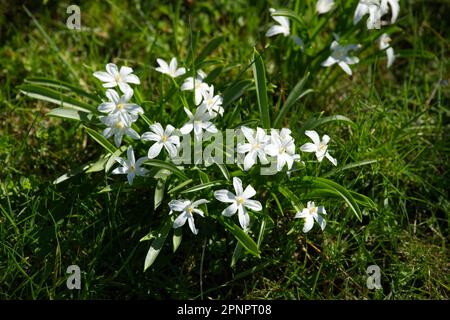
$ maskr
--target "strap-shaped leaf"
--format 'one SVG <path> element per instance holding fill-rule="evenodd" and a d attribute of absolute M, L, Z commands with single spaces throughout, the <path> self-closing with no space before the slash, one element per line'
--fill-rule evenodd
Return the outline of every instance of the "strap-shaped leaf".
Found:
<path fill-rule="evenodd" d="M 92 113 L 89 113 L 78 110 L 67 108 L 61 107 L 63 108 L 57 108 L 53 109 L 49 112 L 46 115 L 50 116 L 79 121 L 90 122 L 92 121 L 93 115 Z"/>
<path fill-rule="evenodd" d="M 104 148 L 111 153 L 113 153 L 117 150 L 116 149 L 113 144 L 110 143 L 103 135 L 92 129 L 87 127 L 85 127 L 87 133 L 98 143 Z"/>
<path fill-rule="evenodd" d="M 95 111 L 95 107 L 59 92 L 49 88 L 33 85 L 28 84 L 24 84 L 18 87 L 20 91 L 27 96 L 40 100 L 45 101 L 59 105 L 61 107 L 71 108 L 77 110 L 88 113 L 94 111 Z"/>
<path fill-rule="evenodd" d="M 172 219 L 170 218 L 165 221 L 165 222 L 159 231 L 152 243 L 147 253 L 144 264 L 144 271 L 145 271 L 154 263 L 162 248 L 170 230 L 172 225 Z"/>
<path fill-rule="evenodd" d="M 261 55 L 254 48 L 254 52 L 253 61 L 254 59 L 253 68 L 253 72 L 256 88 L 257 97 L 260 114 L 262 124 L 263 128 L 268 129 L 271 127 L 268 101 L 267 92 L 265 72 L 264 65 Z"/>
<path fill-rule="evenodd" d="M 218 219 L 224 226 L 227 230 L 231 232 L 234 236 L 242 245 L 248 252 L 257 257 L 260 257 L 260 252 L 258 246 L 253 239 L 238 226 L 230 220 L 225 220 L 222 215 L 218 215 Z"/>

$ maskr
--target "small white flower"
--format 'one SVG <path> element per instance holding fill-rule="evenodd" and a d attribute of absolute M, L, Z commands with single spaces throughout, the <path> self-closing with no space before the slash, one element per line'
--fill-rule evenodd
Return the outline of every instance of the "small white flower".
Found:
<path fill-rule="evenodd" d="M 287 164 L 289 170 L 291 169 L 294 161 L 300 159 L 299 155 L 295 153 L 295 146 L 294 139 L 290 135 L 290 129 L 283 129 L 279 134 L 277 129 L 271 129 L 271 140 L 270 144 L 265 147 L 265 152 L 271 156 L 276 157 L 277 161 L 277 171 L 281 171 L 286 164 Z"/>
<path fill-rule="evenodd" d="M 135 161 L 134 152 L 132 146 L 129 146 L 127 150 L 127 155 L 128 159 L 126 160 L 120 157 L 114 159 L 123 166 L 117 168 L 112 171 L 113 174 L 127 174 L 127 177 L 129 185 L 132 185 L 135 176 L 145 176 L 148 171 L 147 169 L 141 167 L 142 163 L 147 160 L 147 157 L 142 157 Z"/>
<path fill-rule="evenodd" d="M 169 65 L 163 60 L 159 58 L 157 59 L 157 63 L 158 63 L 160 67 L 157 67 L 155 70 L 164 74 L 166 74 L 173 78 L 175 78 L 182 75 L 186 73 L 186 69 L 184 67 L 180 68 L 177 68 L 177 60 L 174 56 L 174 58 L 172 58 Z"/>
<path fill-rule="evenodd" d="M 205 104 L 206 108 L 208 112 L 211 116 L 215 116 L 218 114 L 223 117 L 223 114 L 224 110 L 222 106 L 223 98 L 219 95 L 214 95 L 214 87 L 212 84 L 210 87 L 209 85 L 208 90 L 207 90 L 203 92 L 203 102 L 201 103 Z"/>
<path fill-rule="evenodd" d="M 307 208 L 304 208 L 303 211 L 296 213 L 295 218 L 304 218 L 305 220 L 304 226 L 303 228 L 303 232 L 306 233 L 312 229 L 314 222 L 315 219 L 320 226 L 322 230 L 323 231 L 326 225 L 326 221 L 325 220 L 321 215 L 326 215 L 326 211 L 324 207 L 322 206 L 316 207 L 314 203 L 314 202 L 309 201 L 307 204 Z"/>
<path fill-rule="evenodd" d="M 177 153 L 177 149 L 180 144 L 179 136 L 173 135 L 175 129 L 171 124 L 167 125 L 165 131 L 159 122 L 154 124 L 149 127 L 152 132 L 146 132 L 142 135 L 141 140 L 146 141 L 156 141 L 150 148 L 148 152 L 148 158 L 153 159 L 159 155 L 163 147 L 167 150 L 171 158 L 175 157 Z"/>
<path fill-rule="evenodd" d="M 106 65 L 106 71 L 108 72 L 100 71 L 94 72 L 94 76 L 103 82 L 104 82 L 103 87 L 108 88 L 112 88 L 118 85 L 120 89 L 123 93 L 132 90 L 128 83 L 140 84 L 140 80 L 137 76 L 133 74 L 133 69 L 129 67 L 122 66 L 119 73 L 117 66 L 111 62 Z"/>
<path fill-rule="evenodd" d="M 384 15 L 388 13 L 389 12 L 389 8 L 390 6 L 391 14 L 391 24 L 394 24 L 396 21 L 400 10 L 399 1 L 400 0 L 381 0 L 380 8 L 381 10 L 381 14 Z"/>
<path fill-rule="evenodd" d="M 108 138 L 114 135 L 114 140 L 116 147 L 120 147 L 122 140 L 123 136 L 126 135 L 136 140 L 141 138 L 135 130 L 131 128 L 131 122 L 128 122 L 116 115 L 109 115 L 107 116 L 101 116 L 100 121 L 108 127 L 102 133 L 105 138 Z"/>
<path fill-rule="evenodd" d="M 208 84 L 205 83 L 204 80 L 206 78 L 206 74 L 201 70 L 199 70 L 198 69 L 196 78 L 190 77 L 186 78 L 182 85 L 181 86 L 181 90 L 195 91 L 195 104 L 198 105 L 202 102 L 203 97 L 209 89 Z"/>
<path fill-rule="evenodd" d="M 192 131 L 194 131 L 194 135 L 197 140 L 201 140 L 203 134 L 203 130 L 212 133 L 217 133 L 218 131 L 214 124 L 210 121 L 213 117 L 207 112 L 206 105 L 202 104 L 199 108 L 198 106 L 194 116 L 189 109 L 185 108 L 184 109 L 190 120 L 190 121 L 185 124 L 179 131 L 184 135 L 188 134 Z"/>
<path fill-rule="evenodd" d="M 132 103 L 128 103 L 131 98 L 133 94 L 132 90 L 128 91 L 120 98 L 118 94 L 114 89 L 109 89 L 106 91 L 106 95 L 110 102 L 104 102 L 98 107 L 98 111 L 112 115 L 117 115 L 127 123 L 136 121 L 139 115 L 144 113 L 142 108 L 136 104 Z"/>
<path fill-rule="evenodd" d="M 381 19 L 384 15 L 388 13 L 390 7 L 391 13 L 391 24 L 395 23 L 399 13 L 400 8 L 398 0 L 360 0 L 355 11 L 353 22 L 355 25 L 367 14 L 369 14 L 369 18 L 367 20 L 367 29 L 380 29 L 382 24 Z"/>
<path fill-rule="evenodd" d="M 269 163 L 266 156 L 265 147 L 270 143 L 270 137 L 266 135 L 265 131 L 261 128 L 258 127 L 256 130 L 256 134 L 254 134 L 254 130 L 243 126 L 241 130 L 248 142 L 244 144 L 239 144 L 237 147 L 237 152 L 243 154 L 247 153 L 244 159 L 244 170 L 248 170 L 256 163 L 257 157 L 263 165 Z"/>
<path fill-rule="evenodd" d="M 331 66 L 337 63 L 347 74 L 352 75 L 352 71 L 348 65 L 359 63 L 359 57 L 349 57 L 347 53 L 351 50 L 357 50 L 361 46 L 352 44 L 343 46 L 339 44 L 335 39 L 330 46 L 332 51 L 331 56 L 326 59 L 321 65 L 325 67 Z"/>
<path fill-rule="evenodd" d="M 308 130 L 304 132 L 308 137 L 312 139 L 313 143 L 306 143 L 300 147 L 301 151 L 306 152 L 314 152 L 319 162 L 321 162 L 325 156 L 333 165 L 337 166 L 337 160 L 330 155 L 328 151 L 328 144 L 331 138 L 327 135 L 322 136 L 322 142 L 317 132 L 312 130 Z"/>
<path fill-rule="evenodd" d="M 227 208 L 222 211 L 222 215 L 229 217 L 233 215 L 238 211 L 238 215 L 240 224 L 244 231 L 247 231 L 250 223 L 250 218 L 247 212 L 246 208 L 256 211 L 262 211 L 262 206 L 260 202 L 255 200 L 250 200 L 256 193 L 253 187 L 249 184 L 243 191 L 242 180 L 234 176 L 233 181 L 233 185 L 235 190 L 235 194 L 225 189 L 219 190 L 214 192 L 214 195 L 217 200 L 226 203 L 232 203 Z"/>
<path fill-rule="evenodd" d="M 278 25 L 274 25 L 270 27 L 268 31 L 265 33 L 266 37 L 271 37 L 278 34 L 282 34 L 286 37 L 290 35 L 290 24 L 288 18 L 284 16 L 276 16 L 272 15 L 276 10 L 272 8 L 268 9 L 271 13 L 272 18 L 278 23 Z"/>
<path fill-rule="evenodd" d="M 395 61 L 395 57 L 394 50 L 390 45 L 391 39 L 387 34 L 383 34 L 380 38 L 379 41 L 379 49 L 382 50 L 386 50 L 387 58 L 387 68 L 390 68 L 394 61 Z"/>
<path fill-rule="evenodd" d="M 169 214 L 171 214 L 173 211 L 182 212 L 175 220 L 173 224 L 173 228 L 178 228 L 183 226 L 187 220 L 189 224 L 190 229 L 194 234 L 198 234 L 198 230 L 195 226 L 193 214 L 194 212 L 198 214 L 204 218 L 204 214 L 202 210 L 195 208 L 202 204 L 209 203 L 209 200 L 201 199 L 193 202 L 189 200 L 183 199 L 178 200 L 173 200 L 168 204 L 171 210 Z"/>
<path fill-rule="evenodd" d="M 318 0 L 316 4 L 316 12 L 319 14 L 323 14 L 329 12 L 333 7 L 335 3 L 334 4 L 334 0 Z"/>

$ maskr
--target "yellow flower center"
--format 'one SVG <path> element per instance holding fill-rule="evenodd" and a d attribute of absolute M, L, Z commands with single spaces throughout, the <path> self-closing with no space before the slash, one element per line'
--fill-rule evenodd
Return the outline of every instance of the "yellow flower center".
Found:
<path fill-rule="evenodd" d="M 120 80 L 120 74 L 116 74 L 115 77 L 116 82 L 119 82 Z"/>
<path fill-rule="evenodd" d="M 135 165 L 131 165 L 130 167 L 130 171 L 135 171 L 136 167 L 135 169 Z"/>
<path fill-rule="evenodd" d="M 323 152 L 324 151 L 327 149 L 327 145 L 326 145 L 322 143 L 320 143 L 319 146 L 319 150 Z"/>
<path fill-rule="evenodd" d="M 115 123 L 115 127 L 118 129 L 122 129 L 124 128 L 124 124 L 120 121 L 118 121 Z"/>
<path fill-rule="evenodd" d="M 282 154 L 286 152 L 286 149 L 283 147 L 282 146 L 279 150 L 279 154 Z"/>
<path fill-rule="evenodd" d="M 311 214 L 313 214 L 317 212 L 317 207 L 314 207 L 309 209 Z"/>
<path fill-rule="evenodd" d="M 191 214 L 192 214 L 193 210 L 193 209 L 194 208 L 190 207 L 186 210 Z"/>
<path fill-rule="evenodd" d="M 245 201 L 246 200 L 242 197 L 238 197 L 237 201 L 238 201 L 239 204 L 243 204 Z"/>
<path fill-rule="evenodd" d="M 259 149 L 260 148 L 260 144 L 259 143 L 255 143 L 253 146 L 254 149 Z"/>
<path fill-rule="evenodd" d="M 124 104 L 118 104 L 117 107 L 118 110 L 122 110 L 124 106 L 122 105 Z"/>
<path fill-rule="evenodd" d="M 166 142 L 168 138 L 166 135 L 162 135 L 161 140 L 162 142 Z"/>

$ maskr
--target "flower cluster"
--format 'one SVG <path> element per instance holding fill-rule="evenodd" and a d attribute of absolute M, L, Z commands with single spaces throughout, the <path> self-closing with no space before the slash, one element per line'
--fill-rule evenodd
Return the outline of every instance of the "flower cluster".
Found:
<path fill-rule="evenodd" d="M 353 24 L 356 25 L 365 15 L 369 14 L 367 21 L 367 27 L 369 30 L 374 29 L 380 29 L 382 25 L 390 24 L 389 22 L 380 20 L 382 17 L 391 12 L 391 18 L 390 23 L 392 24 L 396 22 L 400 9 L 398 0 L 360 0 L 354 13 Z M 339 43 L 339 36 L 334 33 L 334 39 L 330 45 L 331 55 L 320 65 L 327 67 L 337 64 L 342 68 L 344 72 L 351 76 L 352 72 L 350 65 L 359 63 L 359 57 L 349 56 L 349 51 L 361 49 L 361 45 L 357 44 L 353 44 L 343 45 Z M 297 35 L 291 35 L 289 19 L 287 17 L 277 13 L 276 9 L 269 8 L 272 17 L 278 24 L 270 27 L 266 34 L 267 38 L 276 35 L 281 34 L 286 37 L 290 36 L 293 40 L 303 48 L 303 42 Z M 387 67 L 390 68 L 395 59 L 394 49 L 390 46 L 391 38 L 385 33 L 380 36 L 378 42 L 379 50 L 386 50 L 387 58 Z M 318 0 L 316 4 L 316 10 L 317 14 L 325 14 L 334 9 L 335 5 L 334 0 Z"/>
<path fill-rule="evenodd" d="M 194 139 L 201 141 L 204 131 L 217 134 L 218 130 L 212 121 L 215 117 L 223 115 L 222 96 L 214 94 L 214 86 L 205 82 L 206 74 L 199 69 L 196 77 L 187 77 L 179 88 L 183 91 L 189 90 L 194 91 L 194 102 L 197 109 L 192 113 L 188 108 L 184 108 L 189 120 L 178 130 L 169 123 L 165 128 L 159 123 L 150 124 L 150 131 L 139 135 L 132 127 L 133 123 L 144 113 L 143 109 L 135 103 L 130 102 L 133 95 L 133 90 L 128 83 L 140 83 L 139 78 L 132 73 L 132 68 L 122 67 L 118 73 L 116 65 L 111 63 L 106 66 L 107 72 L 95 72 L 94 76 L 105 82 L 104 86 L 108 88 L 118 86 L 123 93 L 122 97 L 113 89 L 107 89 L 106 94 L 108 101 L 101 103 L 98 107 L 98 111 L 107 115 L 100 117 L 101 122 L 108 127 L 102 132 L 106 139 L 114 135 L 115 146 L 120 147 L 124 135 L 136 140 L 153 142 L 145 157 L 140 157 L 136 162 L 134 151 L 131 145 L 127 148 L 127 160 L 117 156 L 115 160 L 122 166 L 113 170 L 112 174 L 126 174 L 128 182 L 132 186 L 135 176 L 145 176 L 149 171 L 141 166 L 148 160 L 156 158 L 164 148 L 171 160 L 177 155 L 180 144 L 179 134 L 188 135 L 193 131 Z M 248 171 L 259 161 L 264 165 L 274 160 L 278 172 L 283 170 L 286 165 L 290 171 L 295 161 L 300 161 L 300 155 L 296 153 L 295 141 L 291 134 L 291 130 L 284 128 L 280 130 L 271 129 L 270 134 L 261 128 L 252 129 L 242 125 L 240 129 L 246 141 L 237 145 L 237 153 L 244 157 L 244 170 Z M 237 211 L 239 222 L 244 231 L 248 232 L 250 224 L 250 217 L 247 210 L 262 211 L 262 205 L 259 201 L 250 199 L 256 195 L 256 191 L 250 184 L 244 188 L 241 178 L 233 177 L 234 193 L 225 189 L 215 191 L 214 196 L 218 201 L 229 204 L 222 212 L 225 217 L 232 217 Z M 182 213 L 173 221 L 173 227 L 178 228 L 184 225 L 187 220 L 190 228 L 194 235 L 198 233 L 194 221 L 194 213 L 204 217 L 204 212 L 197 207 L 205 205 L 210 201 L 203 199 L 196 200 L 184 199 L 177 199 L 169 202 L 170 214 L 174 211 Z M 328 143 L 330 139 L 326 134 L 321 141 L 316 131 L 306 131 L 305 134 L 312 139 L 313 143 L 307 143 L 301 146 L 300 150 L 307 152 L 314 152 L 319 162 L 325 157 L 337 166 L 336 160 L 328 152 Z M 157 59 L 159 66 L 156 70 L 173 78 L 185 75 L 185 68 L 177 68 L 177 61 L 174 57 L 168 65 L 163 59 Z M 308 225 L 303 231 L 308 231 L 312 228 Z M 310 217 L 306 215 L 300 217 Z"/>

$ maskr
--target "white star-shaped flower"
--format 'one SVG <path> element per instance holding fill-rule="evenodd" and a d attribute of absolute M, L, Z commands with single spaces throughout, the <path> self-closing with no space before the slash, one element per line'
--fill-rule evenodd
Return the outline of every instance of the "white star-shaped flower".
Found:
<path fill-rule="evenodd" d="M 131 128 L 131 122 L 128 122 L 117 115 L 110 115 L 106 116 L 102 116 L 98 119 L 109 128 L 104 129 L 103 134 L 107 139 L 114 135 L 114 140 L 116 147 L 120 147 L 122 140 L 123 136 L 126 135 L 135 140 L 140 139 L 139 134 L 135 130 Z"/>
<path fill-rule="evenodd" d="M 123 166 L 117 168 L 112 171 L 113 174 L 127 174 L 127 177 L 129 185 L 132 185 L 135 176 L 145 176 L 148 171 L 147 169 L 141 167 L 142 163 L 147 160 L 147 157 L 142 157 L 135 161 L 134 152 L 132 146 L 129 146 L 127 150 L 127 155 L 128 159 L 126 160 L 120 157 L 114 159 Z"/>
<path fill-rule="evenodd" d="M 185 108 L 184 109 L 190 120 L 190 121 L 185 124 L 179 131 L 184 135 L 188 134 L 192 131 L 194 131 L 194 135 L 197 140 L 200 141 L 203 135 L 203 130 L 212 133 L 217 133 L 218 131 L 214 124 L 210 121 L 213 117 L 208 112 L 205 105 L 203 104 L 196 109 L 195 116 L 189 109 Z"/>
<path fill-rule="evenodd" d="M 229 217 L 233 215 L 238 211 L 238 215 L 240 224 L 244 231 L 247 231 L 250 223 L 250 218 L 247 212 L 246 208 L 256 211 L 262 211 L 262 206 L 260 202 L 255 200 L 250 200 L 256 193 L 255 189 L 249 184 L 243 191 L 242 180 L 234 176 L 233 181 L 233 185 L 235 190 L 235 194 L 225 189 L 219 190 L 214 192 L 214 195 L 217 200 L 226 203 L 232 203 L 222 211 L 222 215 Z"/>
<path fill-rule="evenodd" d="M 198 105 L 202 102 L 203 98 L 203 97 L 207 92 L 209 88 L 208 84 L 204 82 L 206 75 L 202 70 L 198 70 L 196 78 L 190 77 L 186 78 L 182 85 L 181 86 L 181 90 L 195 91 L 195 104 Z"/>
<path fill-rule="evenodd" d="M 332 51 L 331 56 L 326 59 L 321 65 L 324 67 L 328 67 L 333 65 L 337 63 L 348 75 L 352 75 L 352 71 L 348 65 L 359 63 L 359 57 L 349 57 L 348 52 L 351 50 L 357 50 L 361 46 L 352 44 L 343 46 L 339 44 L 335 39 L 330 46 Z"/>
<path fill-rule="evenodd" d="M 294 139 L 290 135 L 290 129 L 281 130 L 280 134 L 277 129 L 271 129 L 271 140 L 270 144 L 265 147 L 265 152 L 269 155 L 277 159 L 277 171 L 281 171 L 286 164 L 287 164 L 289 170 L 291 169 L 295 160 L 299 160 L 300 156 L 295 153 L 295 146 Z"/>
<path fill-rule="evenodd" d="M 208 90 L 207 90 L 203 92 L 203 99 L 202 104 L 204 104 L 205 105 L 208 112 L 211 116 L 215 116 L 218 114 L 223 117 L 223 114 L 224 110 L 222 106 L 223 98 L 219 95 L 214 95 L 214 87 L 212 84 L 210 87 L 209 85 Z"/>
<path fill-rule="evenodd" d="M 314 202 L 309 201 L 307 204 L 307 208 L 304 208 L 301 212 L 297 212 L 295 216 L 295 218 L 304 218 L 305 220 L 303 231 L 305 233 L 309 232 L 312 229 L 314 222 L 315 219 L 320 226 L 322 230 L 323 231 L 326 225 L 326 221 L 325 220 L 321 215 L 326 215 L 326 211 L 324 207 L 322 206 L 316 207 L 314 203 Z"/>
<path fill-rule="evenodd" d="M 175 57 L 171 59 L 170 64 L 159 58 L 157 59 L 157 63 L 160 65 L 155 70 L 161 73 L 166 74 L 173 78 L 175 78 L 182 75 L 186 73 L 186 69 L 184 67 L 180 68 L 177 68 L 177 60 Z"/>
<path fill-rule="evenodd" d="M 112 115 L 116 115 L 120 117 L 124 122 L 128 123 L 136 121 L 139 115 L 144 113 L 142 108 L 136 104 L 129 102 L 133 94 L 132 90 L 128 91 L 120 97 L 116 90 L 112 89 L 108 89 L 106 92 L 106 95 L 109 100 L 108 102 L 104 102 L 98 107 L 98 111 Z"/>
<path fill-rule="evenodd" d="M 171 124 L 167 125 L 166 129 L 164 130 L 160 123 L 156 123 L 150 126 L 151 132 L 146 132 L 142 135 L 141 140 L 146 141 L 156 141 L 150 148 L 148 152 L 148 158 L 153 159 L 159 155 L 163 147 L 167 150 L 171 158 L 175 157 L 177 153 L 177 149 L 180 144 L 179 136 L 174 135 L 175 128 Z"/>
<path fill-rule="evenodd" d="M 118 86 L 123 93 L 132 90 L 132 89 L 128 83 L 140 84 L 140 80 L 137 76 L 133 74 L 133 69 L 129 67 L 122 66 L 119 72 L 116 65 L 112 63 L 108 63 L 106 66 L 106 72 L 102 71 L 98 71 L 93 74 L 95 77 L 104 82 L 103 87 L 108 88 L 112 88 Z"/>
<path fill-rule="evenodd" d="M 325 156 L 333 165 L 337 166 L 337 160 L 330 155 L 328 151 L 328 144 L 331 138 L 327 135 L 323 135 L 322 142 L 317 132 L 312 130 L 306 130 L 305 135 L 309 136 L 314 143 L 306 143 L 300 147 L 301 151 L 306 152 L 315 152 L 318 161 L 321 162 Z"/>
<path fill-rule="evenodd" d="M 318 0 L 316 4 L 316 12 L 319 14 L 323 14 L 329 12 L 333 7 L 335 3 L 334 4 L 334 0 Z"/>
<path fill-rule="evenodd" d="M 242 154 L 246 154 L 244 161 L 244 170 L 248 170 L 256 163 L 257 157 L 263 165 L 269 162 L 266 156 L 265 147 L 270 143 L 270 137 L 266 135 L 264 129 L 258 127 L 255 134 L 253 130 L 244 126 L 240 128 L 248 142 L 244 144 L 239 144 L 237 147 L 237 152 Z"/>
<path fill-rule="evenodd" d="M 196 213 L 203 217 L 204 217 L 203 211 L 196 208 L 202 204 L 209 203 L 209 200 L 202 199 L 192 202 L 191 200 L 181 199 L 179 200 L 172 200 L 169 204 L 170 210 L 171 208 L 170 215 L 173 211 L 182 212 L 175 220 L 173 224 L 173 228 L 178 228 L 183 226 L 187 220 L 189 224 L 190 229 L 194 234 L 198 234 L 198 229 L 196 229 L 194 221 L 193 213 Z"/>

